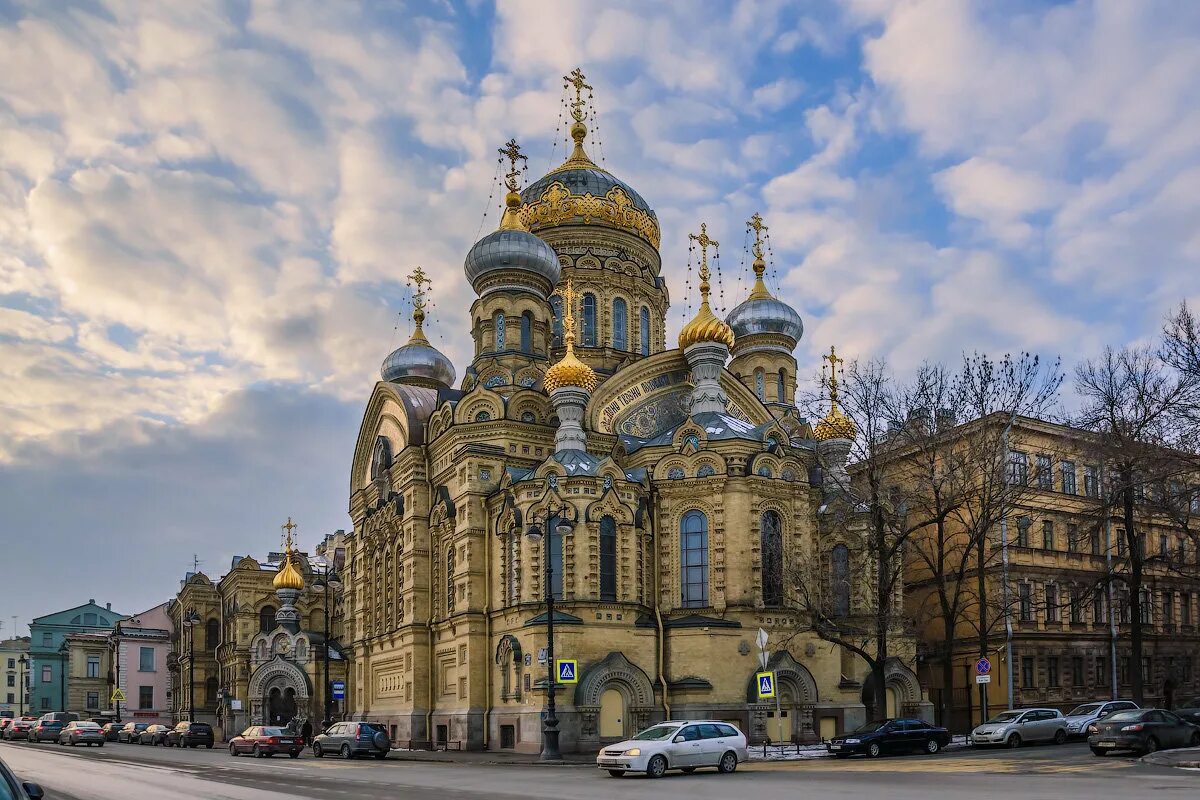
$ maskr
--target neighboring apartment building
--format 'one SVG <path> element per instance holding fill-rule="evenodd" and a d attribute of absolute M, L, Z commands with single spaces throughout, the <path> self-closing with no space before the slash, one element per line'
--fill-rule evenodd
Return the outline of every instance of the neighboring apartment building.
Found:
<path fill-rule="evenodd" d="M 124 703 L 118 703 L 114 709 L 115 715 L 120 719 L 166 724 L 172 722 L 170 662 L 174 624 L 168 609 L 171 602 L 167 602 L 118 622 L 109 639 L 113 659 L 114 685 L 120 688 L 126 699 Z"/>
<path fill-rule="evenodd" d="M 1105 490 L 1104 466 L 1089 457 L 1088 432 L 1031 418 L 1018 418 L 1008 438 L 1007 480 L 1022 487 L 1003 523 L 990 531 L 986 561 L 986 605 L 998 624 L 988 626 L 988 650 L 993 670 L 987 699 L 990 712 L 1009 706 L 1045 705 L 1067 710 L 1086 700 L 1129 696 L 1131 688 L 1129 597 L 1120 580 L 1110 582 L 1107 575 L 1128 573 L 1128 555 L 1120 516 L 1104 517 L 1100 499 Z M 1196 671 L 1200 653 L 1200 586 L 1196 583 L 1197 553 L 1180 528 L 1139 503 L 1136 514 L 1148 550 L 1164 557 L 1145 564 L 1143 668 L 1146 704 L 1165 705 L 1200 695 Z M 980 719 L 980 707 L 974 666 L 980 655 L 976 603 L 972 602 L 959 627 L 952 657 L 954 685 L 946 723 L 959 731 Z M 938 707 L 941 694 L 944 634 L 941 622 L 917 610 L 930 608 L 933 589 L 927 567 L 909 559 L 908 609 L 922 619 L 921 634 L 925 657 L 922 677 Z M 1191 503 L 1192 527 L 1200 522 L 1200 505 Z M 1009 645 L 1011 649 L 1012 694 L 1009 698 Z M 1005 614 L 1011 624 L 1011 643 L 1006 632 Z M 967 579 L 974 584 L 977 572 L 972 567 Z"/>
<path fill-rule="evenodd" d="M 68 658 L 68 648 L 64 646 L 69 635 L 92 633 L 107 635 L 118 621 L 126 617 L 111 610 L 111 604 L 100 606 L 90 599 L 87 604 L 35 618 L 30 625 L 30 699 L 31 713 L 37 714 L 63 709 L 67 704 L 67 683 L 64 679 L 64 667 Z M 85 660 L 84 677 L 89 668 Z"/>
<path fill-rule="evenodd" d="M 28 711 L 28 677 L 29 673 L 28 654 L 30 642 L 29 637 L 19 637 L 0 641 L 0 675 L 3 675 L 3 683 L 0 687 L 0 717 L 18 717 Z"/>
<path fill-rule="evenodd" d="M 108 634 L 101 632 L 69 633 L 64 636 L 64 643 L 67 654 L 66 693 L 65 710 L 79 714 L 81 720 L 111 715 L 112 707 L 111 702 L 113 679 L 111 655 Z"/>

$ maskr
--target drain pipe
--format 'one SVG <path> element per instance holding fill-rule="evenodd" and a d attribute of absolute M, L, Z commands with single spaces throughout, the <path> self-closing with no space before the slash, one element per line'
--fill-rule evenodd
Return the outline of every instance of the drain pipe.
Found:
<path fill-rule="evenodd" d="M 435 748 L 432 724 L 432 718 L 434 707 L 434 634 L 433 627 L 434 623 L 436 588 L 434 577 L 434 563 L 437 556 L 433 551 L 432 542 L 432 535 L 426 519 L 426 531 L 429 535 L 430 551 L 428 558 L 429 586 L 430 586 L 428 611 L 426 624 L 427 632 L 427 695 L 426 732 L 430 745 L 430 751 Z M 426 478 L 427 490 L 431 509 L 435 501 L 434 488 L 432 483 L 428 452 L 426 451 Z"/>
<path fill-rule="evenodd" d="M 656 493 L 652 483 L 650 491 L 649 506 L 647 510 L 647 524 L 650 530 L 651 545 L 653 553 L 652 561 L 654 578 L 654 588 L 653 607 L 655 616 L 657 637 L 657 677 L 662 688 L 662 703 L 666 721 L 671 719 L 668 685 L 665 677 L 666 669 L 666 647 L 665 630 L 660 607 L 661 587 L 661 577 L 659 561 L 660 548 L 657 542 L 655 518 L 657 512 Z"/>

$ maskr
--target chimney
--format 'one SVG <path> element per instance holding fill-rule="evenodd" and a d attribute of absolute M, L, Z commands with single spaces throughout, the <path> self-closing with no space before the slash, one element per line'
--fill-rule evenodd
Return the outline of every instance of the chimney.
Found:
<path fill-rule="evenodd" d="M 111 602 L 107 602 L 106 605 L 106 609 L 110 611 L 111 611 Z"/>

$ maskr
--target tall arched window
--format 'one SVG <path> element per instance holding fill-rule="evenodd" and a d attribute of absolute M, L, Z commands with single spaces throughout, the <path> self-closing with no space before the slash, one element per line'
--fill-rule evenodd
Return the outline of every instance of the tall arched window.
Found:
<path fill-rule="evenodd" d="M 396 567 L 396 579 L 397 619 L 402 622 L 404 619 L 405 600 L 404 596 L 405 586 L 405 565 L 402 558 L 403 552 L 403 544 L 401 540 L 396 546 L 396 555 L 395 559 Z"/>
<path fill-rule="evenodd" d="M 585 293 L 582 299 L 582 346 L 589 347 L 596 347 L 597 318 L 597 306 L 595 294 Z"/>
<path fill-rule="evenodd" d="M 217 704 L 218 679 L 214 676 L 209 676 L 205 682 L 205 706 L 210 709 L 214 709 Z"/>
<path fill-rule="evenodd" d="M 764 371 L 760 368 L 754 370 L 755 388 L 756 395 L 760 401 L 765 401 L 764 390 L 765 390 L 764 383 Z"/>
<path fill-rule="evenodd" d="M 495 351 L 500 352 L 506 350 L 506 321 L 504 313 L 497 313 L 494 318 L 495 340 Z"/>
<path fill-rule="evenodd" d="M 703 607 L 708 605 L 708 528 L 706 515 L 699 511 L 689 511 L 682 519 L 680 525 L 681 571 L 682 607 Z"/>
<path fill-rule="evenodd" d="M 650 329 L 650 313 L 647 306 L 642 306 L 639 313 L 639 343 L 642 355 L 647 357 L 650 353 L 650 340 L 651 336 Z"/>
<path fill-rule="evenodd" d="M 521 339 L 520 343 L 521 351 L 525 353 L 532 353 L 533 344 L 532 337 L 532 314 L 527 311 L 522 313 L 520 324 L 520 333 Z"/>
<path fill-rule="evenodd" d="M 455 606 L 455 548 L 452 544 L 447 546 L 446 551 L 446 604 L 447 612 L 452 611 Z"/>
<path fill-rule="evenodd" d="M 831 551 L 831 574 L 832 612 L 834 616 L 848 616 L 850 612 L 850 592 L 849 551 L 846 545 L 838 544 Z"/>
<path fill-rule="evenodd" d="M 617 537 L 615 520 L 610 516 L 606 516 L 601 519 L 600 526 L 600 600 L 616 601 L 617 597 Z"/>
<path fill-rule="evenodd" d="M 563 302 L 560 296 L 554 295 L 550 301 L 552 312 L 552 343 L 554 347 L 563 346 Z"/>
<path fill-rule="evenodd" d="M 276 610 L 273 606 L 267 605 L 262 608 L 259 613 L 260 619 L 260 630 L 265 633 L 274 629 L 275 625 L 275 616 Z"/>
<path fill-rule="evenodd" d="M 624 299 L 619 297 L 614 299 L 612 313 L 612 346 L 616 349 L 624 350 L 628 349 L 628 332 L 627 305 Z"/>
<path fill-rule="evenodd" d="M 777 402 L 782 403 L 786 402 L 785 377 L 785 373 L 783 369 L 780 369 L 777 374 L 776 388 Z"/>
<path fill-rule="evenodd" d="M 206 623 L 205 632 L 205 646 L 207 650 L 215 651 L 219 642 L 219 624 L 218 620 L 214 618 L 210 618 Z"/>
<path fill-rule="evenodd" d="M 551 589 L 556 600 L 561 600 L 563 596 L 563 537 L 558 531 L 558 517 L 551 517 L 548 523 L 548 529 L 546 533 L 550 538 L 552 580 Z"/>
<path fill-rule="evenodd" d="M 782 529 L 780 516 L 774 511 L 768 511 L 762 514 L 760 522 L 760 540 L 762 572 L 762 594 L 764 606 L 778 606 L 783 604 L 783 562 Z"/>

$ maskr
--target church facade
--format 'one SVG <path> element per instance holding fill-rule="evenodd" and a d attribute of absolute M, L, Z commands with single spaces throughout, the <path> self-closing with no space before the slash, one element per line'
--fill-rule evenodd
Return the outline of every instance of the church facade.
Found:
<path fill-rule="evenodd" d="M 578 661 L 578 684 L 555 687 L 563 751 L 595 749 L 663 718 L 713 718 L 733 721 L 754 741 L 816 741 L 864 722 L 865 662 L 809 632 L 794 577 L 813 564 L 830 564 L 826 592 L 861 627 L 861 600 L 869 595 L 864 522 L 853 513 L 822 519 L 846 487 L 845 462 L 854 428 L 834 411 L 815 427 L 795 407 L 797 344 L 804 333 L 800 316 L 766 288 L 761 218 L 752 219 L 755 287 L 724 320 L 709 307 L 709 254 L 716 245 L 704 226 L 692 238 L 699 267 L 700 310 L 673 342 L 666 338 L 667 287 L 662 276 L 658 217 L 639 193 L 588 157 L 583 75 L 570 75 L 573 153 L 560 167 L 520 190 L 517 146 L 507 147 L 512 164 L 501 227 L 472 246 L 463 266 L 477 297 L 470 309 L 474 356 L 460 381 L 455 367 L 423 334 L 426 276 L 416 270 L 413 338 L 388 356 L 366 408 L 351 469 L 345 600 L 349 707 L 360 718 L 386 723 L 400 745 L 539 751 L 550 674 L 539 658 L 547 643 L 546 579 L 555 599 L 555 657 Z M 927 716 L 929 708 L 914 670 L 915 641 L 901 632 L 887 666 L 887 712 Z M 768 632 L 769 668 L 778 675 L 779 702 L 757 698 L 758 629 Z"/>

